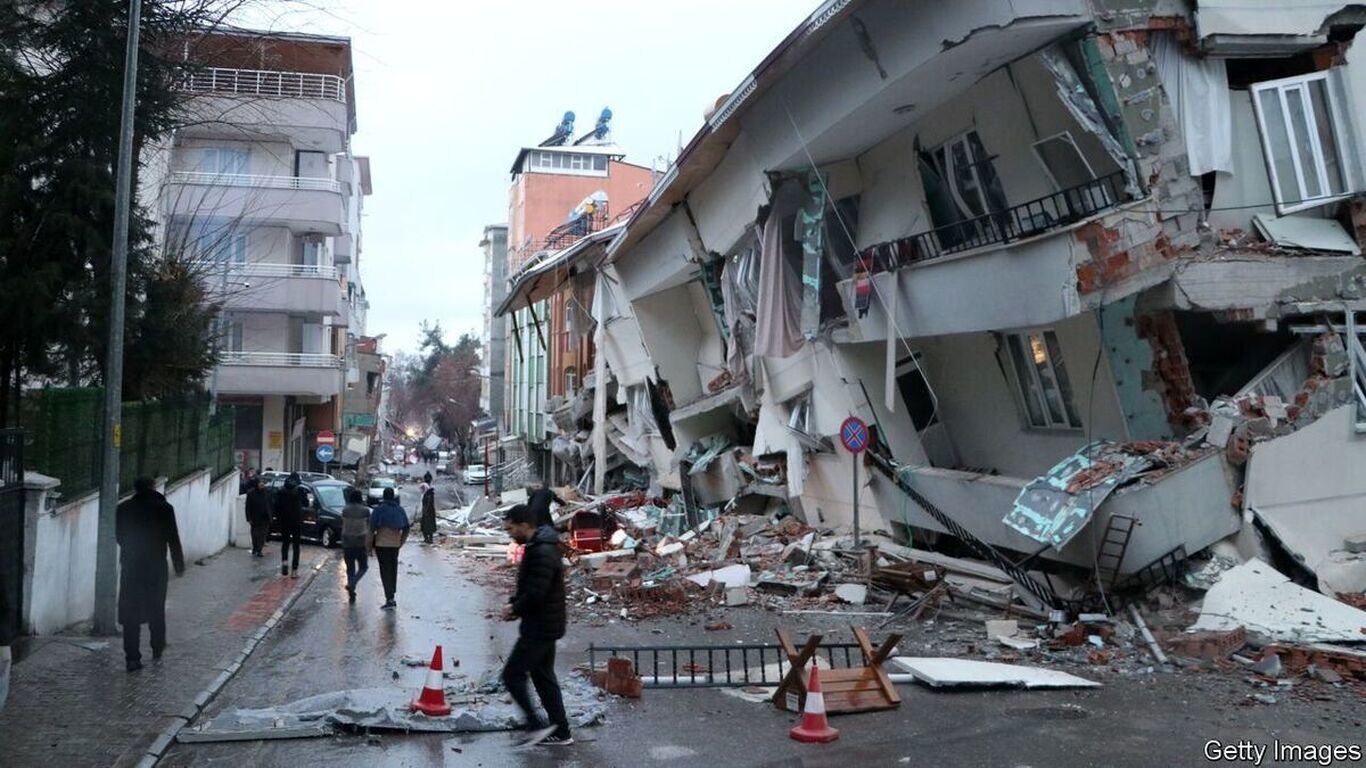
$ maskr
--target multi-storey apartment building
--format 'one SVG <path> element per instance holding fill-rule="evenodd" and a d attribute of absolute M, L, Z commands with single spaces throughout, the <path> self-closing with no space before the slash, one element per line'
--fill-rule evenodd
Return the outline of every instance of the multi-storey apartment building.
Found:
<path fill-rule="evenodd" d="M 367 301 L 359 278 L 361 204 L 371 188 L 368 158 L 352 156 L 350 142 L 356 122 L 350 39 L 310 35 L 244 32 L 217 34 L 197 45 L 184 86 L 191 94 L 188 120 L 150 162 L 155 211 L 167 241 L 180 244 L 183 256 L 199 265 L 222 307 L 219 360 L 209 382 L 218 403 L 236 408 L 237 448 L 243 466 L 301 469 L 312 465 L 315 433 L 343 429 L 341 399 L 355 354 L 354 337 L 362 333 Z"/>
<path fill-rule="evenodd" d="M 507 319 L 494 314 L 506 297 L 508 268 L 508 227 L 504 223 L 485 226 L 483 238 L 479 244 L 484 253 L 484 294 L 481 369 L 481 392 L 480 407 L 497 425 L 504 411 Z"/>

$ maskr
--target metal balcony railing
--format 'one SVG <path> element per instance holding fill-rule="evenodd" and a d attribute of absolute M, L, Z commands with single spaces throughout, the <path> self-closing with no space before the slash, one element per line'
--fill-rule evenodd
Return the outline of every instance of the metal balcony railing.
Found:
<path fill-rule="evenodd" d="M 233 351 L 227 351 L 220 354 L 222 365 L 272 367 L 307 368 L 341 368 L 343 364 L 342 358 L 336 355 L 326 354 Z"/>
<path fill-rule="evenodd" d="M 339 272 L 335 266 L 327 265 L 286 264 L 272 263 L 252 263 L 248 264 L 232 265 L 231 271 L 248 276 L 261 277 L 338 279 Z"/>
<path fill-rule="evenodd" d="M 1122 171 L 1035 200 L 981 216 L 937 228 L 896 241 L 873 246 L 864 251 L 863 258 L 879 270 L 890 270 L 903 266 L 981 247 L 1033 237 L 1055 229 L 1070 225 L 1115 206 L 1127 198 L 1125 177 Z"/>
<path fill-rule="evenodd" d="M 341 183 L 329 178 L 218 173 L 193 171 L 177 171 L 170 174 L 169 182 L 174 183 L 221 186 L 231 186 L 273 189 L 342 192 Z"/>
<path fill-rule="evenodd" d="M 345 79 L 334 75 L 294 72 L 225 68 L 208 68 L 187 74 L 183 81 L 182 89 L 195 93 L 210 93 L 285 98 L 327 99 L 346 103 Z"/>

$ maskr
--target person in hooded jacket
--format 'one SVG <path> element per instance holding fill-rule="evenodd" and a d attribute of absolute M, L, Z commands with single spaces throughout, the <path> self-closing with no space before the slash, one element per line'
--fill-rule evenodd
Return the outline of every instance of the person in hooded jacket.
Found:
<path fill-rule="evenodd" d="M 247 483 L 245 503 L 245 515 L 250 528 L 251 544 L 251 555 L 257 557 L 262 557 L 266 541 L 268 537 L 271 517 L 269 495 L 266 489 L 262 487 L 258 478 L 253 477 Z"/>
<path fill-rule="evenodd" d="M 396 609 L 396 591 L 398 556 L 399 550 L 406 541 L 410 530 L 410 521 L 406 512 L 398 502 L 394 488 L 384 488 L 382 502 L 371 511 L 370 530 L 375 554 L 386 599 L 381 608 L 388 610 Z"/>
<path fill-rule="evenodd" d="M 424 483 L 420 486 L 421 494 L 421 505 L 420 528 L 424 542 L 429 544 L 433 542 L 433 538 L 437 528 L 434 487 L 428 483 Z"/>
<path fill-rule="evenodd" d="M 135 479 L 133 497 L 119 504 L 116 510 L 115 537 L 119 546 L 120 570 L 118 617 L 123 629 L 123 642 L 127 671 L 132 672 L 142 668 L 140 646 L 141 624 L 149 624 L 153 660 L 159 660 L 166 645 L 165 605 L 168 582 L 166 562 L 168 550 L 177 576 L 185 574 L 185 564 L 174 511 L 163 495 L 155 490 L 153 480 L 147 476 Z"/>
<path fill-rule="evenodd" d="M 277 526 L 281 535 L 281 573 L 297 579 L 301 544 L 303 515 L 306 499 L 305 493 L 301 486 L 301 479 L 297 472 L 292 472 L 287 478 L 283 488 L 276 494 L 274 508 Z M 291 544 L 293 549 L 292 565 L 289 559 Z"/>
<path fill-rule="evenodd" d="M 507 532 L 518 543 L 526 546 L 518 571 L 516 591 L 502 611 L 504 621 L 520 620 L 519 637 L 505 664 L 501 677 L 509 693 L 525 715 L 526 744 L 568 745 L 573 743 L 561 691 L 554 669 L 557 641 L 566 634 L 566 599 L 559 533 L 550 525 L 537 525 L 537 512 L 520 503 L 509 510 L 505 525 Z M 527 687 L 528 676 L 549 718 L 549 724 L 540 718 L 532 705 Z"/>

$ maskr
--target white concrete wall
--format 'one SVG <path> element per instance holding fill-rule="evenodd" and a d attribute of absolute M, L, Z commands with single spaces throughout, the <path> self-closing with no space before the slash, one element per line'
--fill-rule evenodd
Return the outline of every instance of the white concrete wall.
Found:
<path fill-rule="evenodd" d="M 669 384 L 676 405 L 680 407 L 700 399 L 703 393 L 697 367 L 704 336 L 696 316 L 687 286 L 679 286 L 634 302 L 633 308 L 641 329 L 645 345 L 660 374 Z"/>
<path fill-rule="evenodd" d="M 288 439 L 290 425 L 285 424 L 285 398 L 278 396 L 268 396 L 263 398 L 262 418 L 263 422 L 262 428 L 261 467 L 274 467 L 281 470 L 284 466 L 284 446 Z M 278 432 L 280 439 L 278 447 L 271 448 L 271 432 Z"/>
<path fill-rule="evenodd" d="M 31 586 L 24 603 L 26 632 L 37 635 L 52 634 L 93 618 L 96 550 L 98 530 L 98 493 L 90 493 L 49 508 L 49 492 L 41 490 L 29 505 L 37 514 L 30 514 L 26 522 L 34 526 L 32 569 L 25 581 Z M 166 489 L 168 501 L 174 505 L 186 562 L 213 554 L 228 546 L 234 518 L 241 516 L 238 506 L 238 473 L 234 470 L 216 483 L 211 483 L 207 469 L 193 474 Z"/>
<path fill-rule="evenodd" d="M 725 255 L 733 249 L 748 227 L 754 223 L 759 207 L 768 202 L 769 191 L 762 167 L 757 164 L 750 149 L 748 135 L 742 132 L 719 165 L 687 198 L 696 219 L 700 237 L 707 250 Z"/>
<path fill-rule="evenodd" d="M 993 469 L 1012 477 L 1031 478 L 1042 474 L 1056 462 L 1085 444 L 1087 430 L 1048 430 L 1028 428 L 1019 407 L 1009 361 L 1004 350 L 998 363 L 996 337 L 988 332 L 941 337 L 913 344 L 924 356 L 922 366 L 939 401 L 940 415 L 963 465 L 979 469 Z M 1073 393 L 1076 410 L 1092 439 L 1127 439 L 1127 432 L 1108 362 L 1104 358 L 1096 368 L 1100 337 L 1093 314 L 1085 314 L 1047 327 L 1056 331 Z M 1098 370 L 1093 387 L 1092 370 Z"/>
<path fill-rule="evenodd" d="M 680 285 L 688 280 L 698 267 L 691 259 L 695 257 L 686 229 L 691 226 L 682 212 L 676 210 L 643 240 L 629 251 L 617 254 L 615 264 L 627 297 L 632 301 Z"/>

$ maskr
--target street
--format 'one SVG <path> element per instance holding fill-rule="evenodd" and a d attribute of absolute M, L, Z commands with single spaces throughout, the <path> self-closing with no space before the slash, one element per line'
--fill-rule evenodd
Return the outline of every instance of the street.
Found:
<path fill-rule="evenodd" d="M 641 700 L 611 699 L 604 724 L 577 730 L 575 746 L 515 752 L 513 734 L 340 736 L 310 739 L 173 746 L 160 764 L 170 766 L 262 765 L 633 766 L 651 764 L 686 766 L 839 766 L 854 761 L 867 765 L 1114 766 L 1199 765 L 1208 740 L 1298 743 L 1349 743 L 1361 733 L 1361 714 L 1349 690 L 1334 702 L 1286 700 L 1275 706 L 1246 705 L 1247 683 L 1235 677 L 1181 671 L 1103 676 L 1104 688 L 1081 691 L 1020 691 L 936 692 L 919 686 L 899 686 L 904 703 L 895 711 L 833 718 L 843 737 L 830 745 L 802 745 L 787 738 L 796 718 L 766 704 L 749 702 L 717 690 L 647 690 Z M 486 561 L 465 558 L 440 543 L 431 547 L 410 540 L 401 555 L 397 612 L 382 612 L 378 574 L 367 574 L 356 606 L 346 604 L 341 563 L 336 554 L 283 622 L 204 712 L 209 718 L 228 709 L 265 707 L 341 689 L 394 686 L 417 693 L 426 669 L 402 665 L 403 657 L 429 657 L 434 644 L 443 644 L 448 668 L 473 679 L 499 667 L 517 629 L 496 619 L 510 573 Z M 711 616 L 668 616 L 637 622 L 605 622 L 571 608 L 572 629 L 561 645 L 557 667 L 561 676 L 587 660 L 587 644 L 771 642 L 774 623 L 787 625 L 797 635 L 821 630 L 831 636 L 844 632 L 848 622 L 835 617 L 779 617 L 757 609 L 712 609 Z M 735 627 L 724 632 L 707 632 L 702 625 L 722 616 Z M 923 641 L 912 630 L 904 644 L 912 650 Z M 455 484 L 443 477 L 437 488 L 449 493 Z M 406 507 L 413 487 L 404 485 Z"/>

